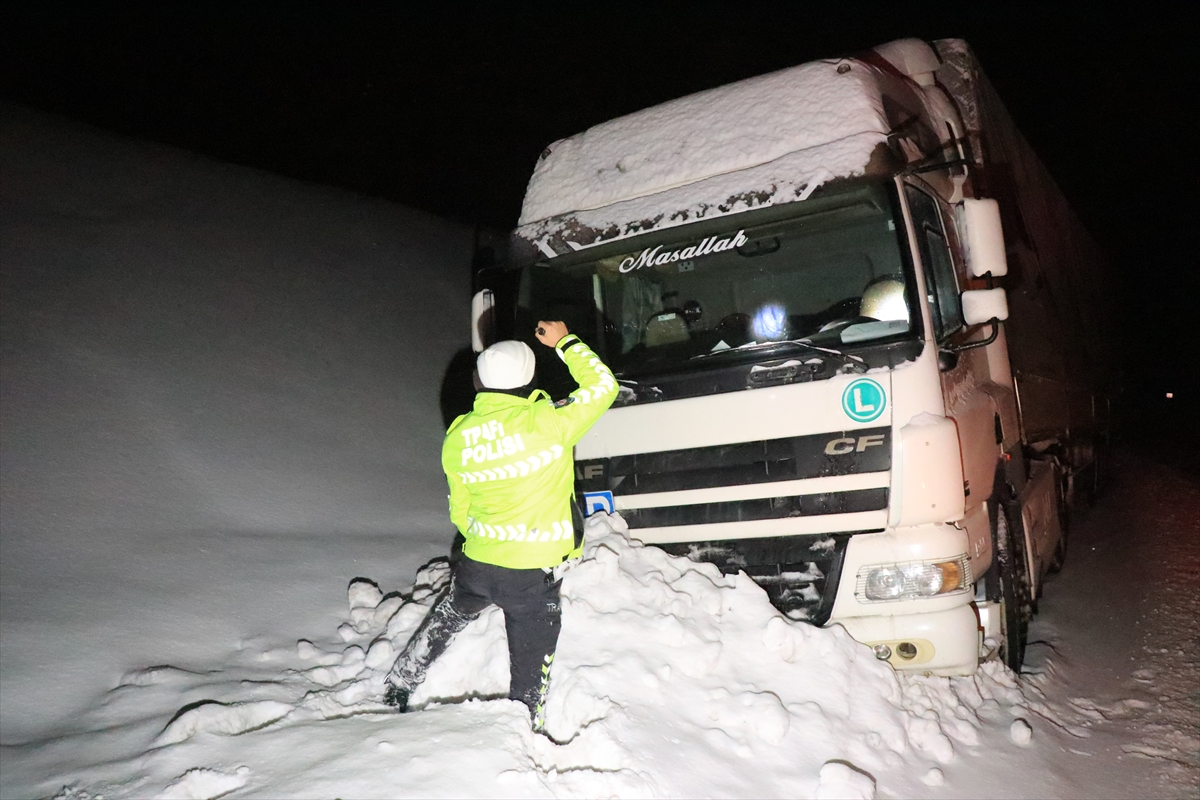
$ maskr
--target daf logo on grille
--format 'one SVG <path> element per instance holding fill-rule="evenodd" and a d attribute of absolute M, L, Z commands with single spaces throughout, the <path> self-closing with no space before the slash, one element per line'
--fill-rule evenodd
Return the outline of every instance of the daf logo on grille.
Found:
<path fill-rule="evenodd" d="M 826 445 L 824 451 L 826 455 L 844 455 L 856 452 L 862 453 L 869 447 L 882 445 L 885 434 L 874 434 L 859 437 L 856 439 L 851 437 L 839 438 L 829 441 Z"/>
<path fill-rule="evenodd" d="M 577 480 L 591 480 L 597 478 L 602 478 L 604 475 L 604 464 L 588 464 L 586 465 L 577 465 L 576 472 L 576 476 Z"/>

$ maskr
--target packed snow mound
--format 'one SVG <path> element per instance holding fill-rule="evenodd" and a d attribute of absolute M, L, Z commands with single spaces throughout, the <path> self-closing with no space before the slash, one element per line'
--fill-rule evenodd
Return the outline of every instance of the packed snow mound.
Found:
<path fill-rule="evenodd" d="M 397 715 L 381 703 L 385 677 L 399 651 L 449 585 L 451 567 L 442 559 L 427 564 L 405 591 L 386 593 L 365 577 L 350 582 L 346 619 L 330 636 L 299 640 L 294 648 L 246 653 L 243 665 L 202 673 L 160 666 L 124 677 L 101 716 L 110 725 L 129 718 L 122 706 L 145 708 L 153 697 L 187 702 L 121 770 L 119 758 L 89 774 L 64 775 L 69 790 L 121 796 L 434 796 L 726 796 L 871 797 L 916 795 L 942 779 L 942 770 L 975 751 L 989 725 L 1004 748 L 1028 745 L 1007 734 L 1012 719 L 1033 716 L 1055 723 L 1056 715 L 999 664 L 987 664 L 974 679 L 903 677 L 836 626 L 825 630 L 785 618 L 745 574 L 731 575 L 630 539 L 621 516 L 597 514 L 587 522 L 585 556 L 563 578 L 563 630 L 551 677 L 546 737 L 531 732 L 526 707 L 506 698 L 509 675 L 503 611 L 490 609 L 460 634 L 412 697 L 413 714 Z"/>

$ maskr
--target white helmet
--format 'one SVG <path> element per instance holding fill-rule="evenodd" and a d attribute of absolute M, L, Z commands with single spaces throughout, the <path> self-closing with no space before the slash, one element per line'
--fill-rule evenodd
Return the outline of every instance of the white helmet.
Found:
<path fill-rule="evenodd" d="M 477 369 L 479 378 L 484 388 L 504 390 L 522 387 L 532 382 L 535 370 L 535 356 L 530 347 L 522 342 L 508 339 L 492 345 L 482 352 L 477 359 Z"/>
<path fill-rule="evenodd" d="M 859 315 L 882 321 L 896 320 L 909 322 L 909 311 L 905 297 L 905 286 L 902 280 L 890 277 L 873 280 L 865 289 L 861 299 Z"/>

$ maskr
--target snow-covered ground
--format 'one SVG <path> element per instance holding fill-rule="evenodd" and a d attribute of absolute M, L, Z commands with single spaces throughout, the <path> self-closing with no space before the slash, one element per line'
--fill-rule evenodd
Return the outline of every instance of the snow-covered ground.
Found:
<path fill-rule="evenodd" d="M 565 578 L 564 625 L 548 708 L 550 740 L 530 733 L 523 707 L 502 699 L 507 670 L 500 611 L 484 614 L 434 667 L 410 715 L 386 714 L 377 697 L 393 651 L 415 627 L 444 581 L 448 531 L 438 459 L 441 382 L 465 335 L 469 232 L 416 212 L 112 138 L 5 109 L 0 124 L 0 250 L 2 318 L 0 529 L 0 797 L 790 796 L 811 797 L 1195 797 L 1200 776 L 1199 695 L 1200 477 L 1125 455 L 1116 466 L 1116 481 L 1097 509 L 1074 523 L 1067 571 L 1047 583 L 1024 676 L 991 663 L 965 680 L 898 675 L 841 632 L 786 621 L 751 582 L 628 541 L 620 518 L 593 518 L 585 560 Z"/>
<path fill-rule="evenodd" d="M 1200 473 L 1155 463 L 1123 452 L 1116 460 L 1116 476 L 1100 503 L 1073 527 L 1067 568 L 1048 583 L 1033 627 L 1023 678 L 1039 686 L 1049 702 L 1076 721 L 1063 729 L 1056 742 L 1062 753 L 1044 752 L 1046 771 L 1060 783 L 1056 796 L 1198 797 L 1200 789 Z"/>

